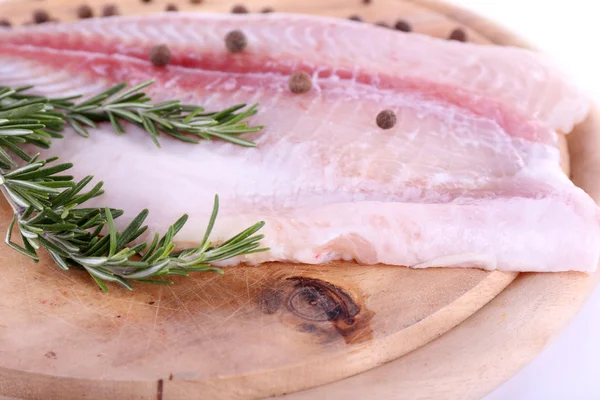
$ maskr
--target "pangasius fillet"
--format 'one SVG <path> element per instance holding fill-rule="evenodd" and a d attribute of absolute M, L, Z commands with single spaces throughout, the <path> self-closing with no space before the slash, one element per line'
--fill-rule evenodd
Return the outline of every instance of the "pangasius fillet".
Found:
<path fill-rule="evenodd" d="M 554 129 L 566 133 L 570 132 L 574 124 L 581 121 L 589 111 L 589 103 L 583 99 L 582 92 L 541 54 L 518 48 L 481 45 L 440 40 L 416 33 L 405 33 L 354 22 L 315 16 L 271 14 L 267 15 L 238 15 L 166 13 L 142 17 L 125 17 L 92 20 L 70 24 L 54 24 L 15 30 L 5 30 L 0 35 L 1 42 L 67 50 L 92 51 L 96 53 L 119 54 L 146 60 L 149 49 L 158 42 L 167 42 L 173 53 L 172 65 L 225 72 L 286 74 L 295 69 L 302 69 L 312 73 L 315 77 L 336 78 L 368 84 L 386 85 L 386 75 L 416 78 L 455 86 L 486 96 L 495 98 L 532 118 L 538 119 Z M 241 29 L 248 37 L 249 46 L 243 57 L 223 52 L 223 38 L 231 29 Z"/>
<path fill-rule="evenodd" d="M 252 122 L 266 127 L 246 137 L 256 142 L 257 148 L 246 148 L 215 140 L 194 145 L 163 137 L 159 150 L 142 130 L 129 126 L 127 135 L 118 136 L 106 125 L 85 139 L 71 132 L 45 153 L 73 162 L 78 176 L 93 174 L 104 181 L 107 194 L 93 202 L 125 209 L 125 216 L 116 220 L 123 226 L 142 208 L 150 208 L 150 231 L 163 230 L 185 212 L 191 220 L 177 238 L 189 244 L 201 240 L 215 193 L 221 197 L 221 211 L 212 240 L 217 243 L 260 219 L 265 221 L 263 245 L 271 250 L 231 260 L 229 264 L 274 261 L 322 263 L 337 259 L 415 267 L 456 266 L 525 271 L 595 270 L 600 256 L 600 220 L 597 206 L 589 196 L 572 184 L 560 169 L 556 130 L 567 131 L 584 117 L 590 105 L 577 89 L 537 54 L 520 49 L 462 44 L 329 19 L 283 15 L 256 16 L 160 15 L 147 18 L 119 18 L 17 29 L 0 33 L 0 85 L 35 85 L 35 92 L 56 98 L 81 93 L 88 96 L 122 81 L 134 84 L 155 78 L 150 94 L 158 101 L 177 98 L 215 111 L 240 103 L 261 103 Z M 148 49 L 158 42 L 167 44 L 174 54 L 169 66 L 155 68 L 148 60 Z M 308 93 L 294 94 L 288 88 L 289 75 L 300 70 L 312 73 L 314 87 Z M 223 38 L 232 29 L 241 29 L 248 37 L 248 50 L 233 55 L 226 50 Z M 385 108 L 393 111 L 398 119 L 394 127 L 384 131 L 375 124 L 376 115 Z"/>

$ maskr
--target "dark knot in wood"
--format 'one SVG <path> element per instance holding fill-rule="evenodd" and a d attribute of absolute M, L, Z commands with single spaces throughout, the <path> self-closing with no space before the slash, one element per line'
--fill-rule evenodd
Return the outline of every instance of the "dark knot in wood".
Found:
<path fill-rule="evenodd" d="M 360 308 L 354 301 L 350 295 L 340 288 L 330 283 L 318 279 L 303 277 L 291 277 L 286 279 L 292 281 L 296 284 L 294 290 L 288 298 L 288 306 L 291 311 L 298 316 L 311 321 L 342 321 L 348 325 L 353 325 L 355 321 L 355 317 L 359 314 Z"/>

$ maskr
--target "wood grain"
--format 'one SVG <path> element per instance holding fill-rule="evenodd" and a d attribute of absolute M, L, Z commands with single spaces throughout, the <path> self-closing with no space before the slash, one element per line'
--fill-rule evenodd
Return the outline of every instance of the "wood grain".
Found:
<path fill-rule="evenodd" d="M 385 266 L 367 267 L 344 263 L 321 266 L 274 264 L 253 268 L 231 268 L 223 278 L 206 275 L 178 280 L 173 288 L 140 287 L 132 293 L 115 288 L 106 296 L 91 285 L 83 272 L 60 273 L 48 260 L 36 266 L 2 248 L 0 258 L 5 272 L 0 284 L 4 296 L 0 300 L 0 394 L 26 399 L 134 398 L 145 399 L 250 399 L 291 392 L 342 379 L 411 353 L 382 367 L 338 382 L 290 396 L 294 398 L 427 398 L 452 392 L 468 399 L 486 361 L 471 354 L 475 348 L 483 354 L 503 350 L 486 348 L 499 338 L 490 331 L 481 331 L 470 322 L 483 313 L 481 324 L 512 322 L 512 314 L 487 307 L 443 337 L 416 351 L 473 314 L 503 290 L 517 275 L 468 270 L 434 269 L 424 271 Z M 444 14 L 448 9 L 435 11 L 416 2 L 380 0 L 367 7 L 361 1 L 333 0 L 314 2 L 253 0 L 246 3 L 253 12 L 270 5 L 280 11 L 313 13 L 342 17 L 358 13 L 370 22 L 384 20 L 391 25 L 398 17 L 410 21 L 415 30 L 444 38 L 460 23 Z M 0 4 L 1 13 L 15 23 L 29 22 L 33 9 L 44 8 L 60 20 L 75 19 L 77 3 L 66 0 L 12 1 Z M 580 289 L 589 291 L 595 282 L 583 276 L 556 275 L 563 285 L 553 288 L 561 296 L 578 297 L 573 303 L 565 304 L 558 324 L 543 325 L 547 337 L 581 304 Z M 518 311 L 536 310 L 530 291 L 544 298 L 546 292 L 537 275 L 523 275 L 508 289 L 525 303 Z M 161 12 L 168 2 L 156 0 L 147 5 L 127 0 L 118 3 L 123 14 Z M 233 1 L 206 1 L 200 6 L 174 1 L 181 10 L 230 11 Z M 574 160 L 573 180 L 593 192 L 593 179 L 584 177 L 588 161 Z M 466 30 L 471 41 L 487 43 L 487 32 L 472 19 Z M 597 137 L 595 127 L 583 125 L 575 137 Z M 5 205 L 0 210 L 0 230 L 6 228 L 8 211 Z M 576 141 L 574 145 L 580 157 L 591 157 L 587 148 Z M 98 14 L 105 1 L 88 1 Z M 527 356 L 533 356 L 541 346 L 527 346 Z M 463 339 L 467 333 L 470 346 L 452 344 Z M 501 305 L 508 310 L 521 304 L 509 302 Z M 489 340 L 472 340 L 490 332 Z"/>
<path fill-rule="evenodd" d="M 135 392 L 152 390 L 159 380 L 168 381 L 168 390 L 194 391 L 214 399 L 254 398 L 301 389 L 343 378 L 388 361 L 432 340 L 472 314 L 508 285 L 515 275 L 471 270 L 419 270 L 382 266 L 361 266 L 344 263 L 316 266 L 269 264 L 256 268 L 243 267 L 231 269 L 222 277 L 204 274 L 180 279 L 171 287 L 139 286 L 133 293 L 113 287 L 110 294 L 105 294 L 89 282 L 85 273 L 77 271 L 59 272 L 48 260 L 36 266 L 6 250 L 0 256 L 3 267 L 0 337 L 0 386 L 4 394 L 19 395 L 25 390 L 44 388 L 43 395 L 23 398 L 76 399 L 87 393 L 96 393 L 98 399 L 106 395 L 107 386 L 121 396 L 129 392 L 133 381 L 137 381 Z M 0 215 L 0 228 L 5 230 L 10 210 L 4 205 Z M 12 391 L 8 383 L 22 381 Z M 173 393 L 174 398 L 194 398 Z"/>

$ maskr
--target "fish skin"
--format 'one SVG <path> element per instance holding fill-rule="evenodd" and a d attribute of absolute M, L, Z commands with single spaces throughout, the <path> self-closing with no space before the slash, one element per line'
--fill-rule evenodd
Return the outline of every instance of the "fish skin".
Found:
<path fill-rule="evenodd" d="M 278 261 L 322 263 L 337 259 L 417 267 L 436 266 L 476 266 L 488 269 L 534 271 L 595 270 L 600 254 L 600 220 L 597 206 L 582 190 L 575 187 L 560 170 L 554 132 L 542 123 L 528 118 L 495 99 L 437 82 L 414 78 L 399 79 L 377 72 L 380 82 L 360 82 L 344 76 L 321 76 L 314 90 L 298 97 L 287 90 L 287 75 L 273 71 L 229 72 L 176 65 L 160 70 L 132 54 L 106 55 L 92 47 L 88 51 L 42 47 L 4 42 L 0 47 L 0 85 L 35 84 L 38 93 L 60 97 L 80 92 L 91 94 L 124 80 L 133 84 L 153 77 L 158 79 L 150 93 L 159 100 L 175 98 L 216 110 L 238 103 L 261 102 L 260 111 L 251 122 L 267 126 L 264 131 L 246 136 L 256 142 L 259 149 L 248 149 L 217 141 L 192 145 L 162 138 L 162 149 L 157 149 L 141 130 L 128 126 L 128 135 L 117 136 L 106 126 L 84 139 L 72 133 L 44 155 L 58 155 L 74 164 L 76 178 L 95 173 L 105 181 L 106 195 L 93 201 L 93 206 L 116 205 L 127 213 L 116 221 L 122 228 L 141 208 L 150 208 L 150 232 L 164 229 L 184 212 L 190 214 L 190 221 L 177 237 L 183 242 L 196 243 L 202 236 L 215 192 L 221 196 L 221 211 L 212 240 L 218 243 L 259 220 L 266 220 L 264 245 L 271 251 L 238 258 L 226 264 Z M 394 109 L 399 119 L 395 128 L 383 132 L 374 125 L 374 115 L 384 107 Z"/>
<path fill-rule="evenodd" d="M 145 60 L 151 47 L 160 42 L 168 42 L 172 55 L 171 64 L 198 69 L 231 72 L 271 72 L 287 75 L 294 69 L 304 70 L 316 76 L 340 75 L 344 78 L 373 84 L 379 82 L 379 74 L 398 75 L 462 88 L 481 95 L 497 99 L 533 119 L 538 119 L 557 131 L 567 133 L 588 114 L 590 107 L 587 97 L 550 62 L 545 55 L 528 50 L 512 47 L 489 46 L 441 40 L 417 33 L 406 33 L 332 18 L 275 13 L 267 15 L 255 14 L 237 15 L 187 13 L 166 13 L 140 17 L 123 17 L 88 20 L 62 24 L 46 24 L 25 29 L 0 30 L 0 40 L 4 43 L 87 51 L 108 54 L 121 54 Z M 231 29 L 240 29 L 247 35 L 249 45 L 242 56 L 214 49 L 224 49 L 224 37 Z"/>

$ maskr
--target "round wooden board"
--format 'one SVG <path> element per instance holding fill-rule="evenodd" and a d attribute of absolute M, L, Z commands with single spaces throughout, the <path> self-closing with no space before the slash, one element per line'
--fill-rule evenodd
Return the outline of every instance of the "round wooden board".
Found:
<path fill-rule="evenodd" d="M 292 398 L 423 398 L 476 397 L 490 390 L 536 354 L 547 340 L 575 313 L 596 282 L 581 274 L 522 274 L 507 290 L 457 328 L 433 341 L 485 305 L 510 284 L 516 275 L 469 270 L 431 269 L 425 271 L 383 266 L 369 267 L 346 263 L 324 266 L 304 266 L 279 264 L 229 269 L 224 277 L 204 275 L 178 280 L 173 287 L 139 287 L 132 293 L 113 287 L 109 295 L 100 293 L 82 272 L 61 273 L 47 260 L 37 266 L 5 249 L 0 251 L 5 270 L 0 285 L 4 295 L 0 301 L 0 394 L 26 399 L 132 398 L 141 399 L 243 399 L 260 398 L 309 388 L 363 372 L 357 376 L 288 396 Z M 252 1 L 245 2 L 253 12 L 271 4 L 279 11 L 312 13 L 343 17 L 358 13 L 368 21 L 406 19 L 420 32 L 445 37 L 455 27 L 465 22 L 470 39 L 482 43 L 505 40 L 508 36 L 464 12 L 432 2 L 377 0 L 367 7 L 360 0 L 294 1 Z M 571 136 L 574 180 L 594 196 L 600 193 L 589 171 L 600 169 L 589 148 L 582 145 L 596 139 L 594 126 L 587 125 Z M 60 20 L 74 19 L 77 3 L 66 0 L 12 1 L 0 4 L 1 14 L 15 23 L 28 22 L 34 9 L 45 9 Z M 131 0 L 118 2 L 123 14 L 163 11 L 167 2 L 155 0 L 149 4 Z M 234 2 L 205 0 L 201 6 L 171 0 L 182 10 L 229 11 Z M 0 229 L 6 229 L 9 209 L 1 207 Z M 487 358 L 521 343 L 506 356 Z M 89 1 L 97 12 L 105 2 Z M 401 358 L 370 371 L 362 372 L 406 354 Z M 543 304 L 552 305 L 552 313 L 544 311 Z M 521 338 L 530 339 L 524 346 Z"/>

